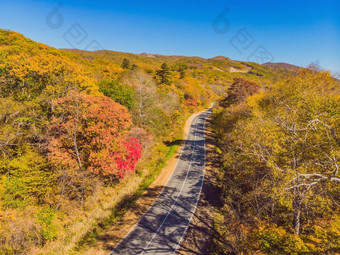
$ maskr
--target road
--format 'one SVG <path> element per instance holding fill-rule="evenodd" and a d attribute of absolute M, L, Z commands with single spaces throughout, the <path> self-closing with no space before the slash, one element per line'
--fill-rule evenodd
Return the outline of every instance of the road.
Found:
<path fill-rule="evenodd" d="M 120 254 L 128 255 L 133 254 L 160 254 L 164 255 L 171 254 L 175 254 L 180 244 L 184 237 L 198 202 L 203 184 L 204 179 L 205 157 L 205 120 L 212 113 L 210 109 L 193 117 L 190 126 L 184 145 L 172 175 L 164 189 L 155 202 L 151 207 L 143 216 L 133 229 L 129 233 L 113 250 L 109 255 Z"/>

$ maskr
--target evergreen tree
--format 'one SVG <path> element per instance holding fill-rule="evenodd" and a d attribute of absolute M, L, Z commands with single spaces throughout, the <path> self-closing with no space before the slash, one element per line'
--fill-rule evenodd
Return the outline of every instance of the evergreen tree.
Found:
<path fill-rule="evenodd" d="M 184 64 L 180 64 L 177 70 L 180 74 L 180 79 L 184 79 L 186 75 L 187 66 Z"/>
<path fill-rule="evenodd" d="M 157 77 L 158 75 L 159 84 L 164 84 L 169 85 L 171 84 L 170 77 L 170 70 L 167 64 L 165 63 L 164 62 L 161 66 L 161 69 L 156 72 Z"/>
<path fill-rule="evenodd" d="M 135 70 L 139 67 L 135 64 L 132 64 L 131 69 L 131 70 Z"/>
<path fill-rule="evenodd" d="M 128 59 L 124 58 L 122 63 L 121 66 L 123 69 L 129 69 L 130 67 L 130 63 Z"/>
<path fill-rule="evenodd" d="M 186 74 L 185 71 L 185 69 L 181 69 L 180 72 L 180 79 L 184 79 Z"/>

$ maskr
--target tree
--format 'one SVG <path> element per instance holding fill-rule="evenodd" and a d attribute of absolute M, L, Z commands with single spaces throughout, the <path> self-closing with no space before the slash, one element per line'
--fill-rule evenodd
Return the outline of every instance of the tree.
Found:
<path fill-rule="evenodd" d="M 184 79 L 186 74 L 185 69 L 181 69 L 180 72 L 180 79 Z"/>
<path fill-rule="evenodd" d="M 8 208 L 21 208 L 26 206 L 31 203 L 47 203 L 52 204 L 56 201 L 53 199 L 55 184 L 55 174 L 51 170 L 45 157 L 37 152 L 37 150 L 28 145 L 22 145 L 17 150 L 18 156 L 6 162 L 7 173 L 3 184 L 4 186 L 4 191 L 1 197 L 4 206 Z M 2 168 L 1 163 L 0 168 Z"/>
<path fill-rule="evenodd" d="M 50 128 L 49 158 L 55 167 L 61 167 L 74 168 L 79 171 L 88 170 L 96 174 L 103 176 L 112 175 L 116 177 L 124 177 L 126 173 L 133 171 L 130 164 L 128 168 L 121 168 L 118 162 L 127 155 L 129 155 L 128 142 L 128 132 L 131 126 L 131 117 L 126 108 L 107 97 L 95 97 L 77 93 L 73 93 L 65 97 L 56 100 L 56 118 Z"/>
<path fill-rule="evenodd" d="M 135 89 L 135 93 L 133 93 L 133 98 L 134 102 L 133 109 L 133 114 L 135 118 L 135 122 L 140 126 L 146 125 L 147 120 L 150 116 L 150 109 L 154 106 L 156 98 L 156 90 L 154 82 L 151 76 L 138 68 L 131 73 L 129 77 L 125 78 L 124 83 L 127 86 L 133 87 Z"/>
<path fill-rule="evenodd" d="M 147 132 L 152 132 L 154 135 L 159 137 L 163 135 L 168 132 L 171 127 L 171 123 L 170 116 L 164 111 L 162 103 L 163 95 L 158 92 L 154 81 L 151 76 L 140 69 L 136 69 L 123 79 L 122 83 L 132 87 L 136 90 L 133 95 L 134 99 L 134 104 L 132 108 L 132 115 L 134 124 L 139 127 L 147 130 Z"/>
<path fill-rule="evenodd" d="M 130 69 L 130 61 L 128 59 L 124 58 L 122 62 L 121 67 L 124 69 Z"/>
<path fill-rule="evenodd" d="M 235 78 L 234 77 L 233 82 L 228 90 L 228 97 L 222 102 L 227 105 L 230 104 L 235 104 L 243 102 L 247 97 L 256 93 L 260 90 L 260 86 L 257 84 L 253 82 L 245 80 L 241 78 Z"/>
<path fill-rule="evenodd" d="M 223 181 L 224 205 L 222 221 L 219 225 L 226 241 L 231 243 L 236 253 L 253 251 L 270 252 L 280 254 L 296 254 L 308 252 L 321 254 L 335 249 L 339 244 L 340 232 L 339 228 L 332 229 L 323 223 L 334 224 L 338 222 L 340 186 L 339 170 L 340 147 L 338 143 L 339 117 L 339 83 L 326 71 L 304 70 L 296 76 L 277 83 L 271 89 L 246 98 L 240 93 L 242 101 L 214 114 L 214 126 L 219 145 L 223 152 L 224 176 Z M 318 247 L 314 245 L 317 239 L 315 235 L 319 236 Z M 240 222 L 240 228 L 233 225 Z M 240 245 L 240 243 L 247 243 L 247 247 Z M 319 234 L 314 230 L 319 229 Z"/>
<path fill-rule="evenodd" d="M 135 91 L 134 90 L 131 86 L 127 85 L 123 85 L 119 82 L 116 80 L 102 80 L 99 84 L 99 91 L 103 93 L 106 96 L 111 98 L 112 99 L 116 102 L 126 107 L 130 110 L 131 110 L 134 104 L 134 95 Z"/>
<path fill-rule="evenodd" d="M 164 63 L 161 65 L 161 69 L 156 71 L 156 74 L 158 78 L 158 83 L 161 84 L 169 85 L 171 84 L 170 77 L 170 70 L 166 63 Z"/>
<path fill-rule="evenodd" d="M 285 166 L 282 165 L 282 160 L 278 158 L 281 162 L 275 164 L 285 170 L 289 183 L 286 183 L 286 191 L 291 193 L 294 212 L 293 226 L 296 234 L 300 234 L 303 207 L 306 206 L 318 197 L 323 200 L 327 200 L 327 193 L 331 191 L 333 185 L 340 184 L 340 179 L 338 175 L 338 162 L 340 154 L 340 147 L 338 143 L 338 136 L 336 131 L 339 127 L 337 121 L 338 117 L 336 112 L 339 112 L 339 86 L 336 80 L 332 78 L 328 72 L 313 69 L 302 71 L 297 77 L 290 80 L 285 85 L 279 84 L 272 96 L 269 96 L 271 104 L 276 105 L 271 109 L 266 107 L 266 111 L 275 116 L 273 121 L 286 135 L 285 147 L 290 149 L 285 153 L 281 153 L 281 157 L 284 155 L 287 161 Z M 295 98 L 299 98 L 298 102 Z"/>
<path fill-rule="evenodd" d="M 180 63 L 177 65 L 177 70 L 180 74 L 180 79 L 184 79 L 186 75 L 186 71 L 188 68 L 186 64 Z"/>
<path fill-rule="evenodd" d="M 136 64 L 134 64 L 131 66 L 131 70 L 135 70 L 139 68 Z"/>

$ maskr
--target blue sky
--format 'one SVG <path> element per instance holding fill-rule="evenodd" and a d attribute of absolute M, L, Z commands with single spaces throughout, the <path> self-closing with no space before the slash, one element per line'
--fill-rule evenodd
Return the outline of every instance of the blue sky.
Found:
<path fill-rule="evenodd" d="M 279 1 L 275 0 L 255 1 L 248 0 L 238 1 L 234 0 L 222 1 L 189 1 L 181 0 L 161 1 L 149 0 L 145 1 L 129 0 L 112 1 L 104 0 L 89 1 L 85 0 L 56 1 L 44 0 L 14 0 L 8 1 L 0 0 L 0 27 L 17 31 L 32 39 L 57 48 L 72 48 L 89 49 L 102 48 L 118 51 L 138 53 L 144 52 L 171 55 L 201 56 L 207 58 L 222 55 L 238 60 L 249 60 L 262 48 L 267 54 L 267 60 L 273 60 L 277 62 L 285 62 L 303 66 L 316 62 L 326 69 L 340 73 L 340 0 L 293 0 Z"/>

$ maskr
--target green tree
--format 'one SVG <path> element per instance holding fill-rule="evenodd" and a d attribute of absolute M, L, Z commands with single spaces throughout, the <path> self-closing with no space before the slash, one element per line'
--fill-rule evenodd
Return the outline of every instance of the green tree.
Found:
<path fill-rule="evenodd" d="M 103 93 L 105 96 L 109 97 L 115 101 L 115 102 L 119 103 L 124 106 L 131 110 L 134 104 L 134 97 L 135 91 L 131 86 L 127 85 L 123 85 L 119 82 L 116 80 L 102 80 L 99 84 L 99 91 Z"/>
<path fill-rule="evenodd" d="M 121 67 L 124 69 L 130 69 L 130 61 L 128 59 L 124 58 L 122 62 Z"/>
<path fill-rule="evenodd" d="M 156 71 L 156 74 L 158 79 L 158 83 L 161 84 L 169 85 L 171 84 L 170 77 L 170 70 L 167 64 L 165 63 L 163 63 L 160 69 Z"/>
<path fill-rule="evenodd" d="M 184 79 L 186 76 L 186 71 L 188 68 L 186 64 L 182 64 L 182 63 L 178 65 L 177 71 L 178 71 L 180 75 L 180 79 Z"/>
<path fill-rule="evenodd" d="M 46 159 L 33 148 L 24 145 L 17 148 L 18 156 L 12 159 L 7 159 L 6 164 L 0 166 L 2 168 L 7 172 L 4 183 L 5 192 L 1 195 L 5 206 L 12 208 L 23 206 L 33 202 L 36 203 L 41 203 L 46 202 L 52 204 L 54 201 L 50 199 L 54 196 L 53 192 L 55 179 L 55 175 L 51 170 Z"/>

